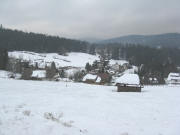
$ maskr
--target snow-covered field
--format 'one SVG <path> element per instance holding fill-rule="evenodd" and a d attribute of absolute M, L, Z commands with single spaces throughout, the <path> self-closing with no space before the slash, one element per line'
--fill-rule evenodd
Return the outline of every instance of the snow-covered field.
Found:
<path fill-rule="evenodd" d="M 57 68 L 58 67 L 65 67 L 70 66 L 75 67 L 84 68 L 87 62 L 91 63 L 92 65 L 95 60 L 100 60 L 99 55 L 93 55 L 85 53 L 75 52 L 67 53 L 67 56 L 60 55 L 56 53 L 39 53 L 24 51 L 12 51 L 14 52 L 9 52 L 8 54 L 10 58 L 14 58 L 23 60 L 28 61 L 29 61 L 31 65 L 35 65 L 35 63 L 38 63 L 38 65 L 40 68 L 44 68 L 46 64 L 47 66 L 51 64 L 51 62 L 55 62 Z M 128 63 L 127 61 L 123 60 L 110 60 L 110 63 L 108 64 L 112 65 L 117 63 L 120 65 L 125 64 L 123 63 Z"/>
<path fill-rule="evenodd" d="M 84 53 L 79 53 L 75 52 L 67 53 L 67 56 L 59 55 L 56 53 L 38 53 L 23 51 L 13 51 L 8 53 L 9 57 L 13 58 L 20 59 L 28 61 L 30 61 L 30 64 L 35 65 L 36 61 L 37 62 L 39 67 L 42 68 L 44 68 L 46 64 L 47 66 L 49 65 L 54 61 L 56 65 L 56 67 L 64 67 L 68 66 L 77 67 L 85 67 L 85 66 L 88 61 L 91 65 L 95 60 L 99 60 L 99 57 L 97 56 Z"/>
<path fill-rule="evenodd" d="M 112 86 L 91 85 L 78 83 L 66 82 L 29 81 L 6 79 L 0 78 L 0 135 L 84 135 L 82 134 L 89 135 L 180 135 L 180 87 L 156 86 L 149 86 L 144 88 L 142 93 L 116 93 L 116 87 Z"/>

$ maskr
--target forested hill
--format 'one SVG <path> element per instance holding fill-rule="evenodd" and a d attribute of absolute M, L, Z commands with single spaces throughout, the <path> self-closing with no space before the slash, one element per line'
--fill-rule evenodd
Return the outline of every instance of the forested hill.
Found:
<path fill-rule="evenodd" d="M 132 35 L 119 37 L 105 40 L 98 42 L 102 44 L 105 44 L 114 43 L 131 44 L 136 44 L 145 45 L 153 47 L 180 47 L 180 34 L 178 33 L 166 33 L 168 34 L 151 35 Z"/>
<path fill-rule="evenodd" d="M 74 52 L 85 52 L 88 44 L 87 42 L 83 42 L 83 41 L 61 38 L 57 36 L 51 36 L 43 34 L 38 34 L 30 32 L 30 33 L 25 32 L 16 30 L 7 29 L 0 27 L 0 48 L 4 48 L 10 51 L 15 50 L 21 50 L 39 52 L 54 52 L 61 53 L 73 51 Z"/>

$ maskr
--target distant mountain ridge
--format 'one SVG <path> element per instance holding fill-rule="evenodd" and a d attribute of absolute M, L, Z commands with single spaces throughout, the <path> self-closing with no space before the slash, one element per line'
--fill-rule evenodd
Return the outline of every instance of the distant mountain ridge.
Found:
<path fill-rule="evenodd" d="M 119 37 L 105 40 L 99 42 L 97 43 L 104 44 L 114 43 L 131 44 L 136 44 L 145 45 L 153 47 L 159 47 L 157 46 L 166 47 L 180 47 L 180 33 L 165 33 L 167 34 L 150 35 L 131 35 Z"/>

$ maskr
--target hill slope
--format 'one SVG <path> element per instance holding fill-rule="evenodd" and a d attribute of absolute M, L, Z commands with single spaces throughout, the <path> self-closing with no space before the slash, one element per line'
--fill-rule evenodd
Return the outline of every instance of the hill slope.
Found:
<path fill-rule="evenodd" d="M 0 48 L 5 48 L 10 51 L 19 50 L 27 51 L 42 52 L 56 52 L 61 53 L 73 51 L 74 52 L 85 52 L 86 50 L 86 45 L 89 43 L 76 40 L 69 39 L 63 38 L 61 38 L 57 36 L 51 36 L 43 34 L 32 33 L 32 32 L 29 33 L 21 31 L 8 29 L 0 28 Z"/>
<path fill-rule="evenodd" d="M 60 55 L 56 53 L 38 53 L 23 51 L 12 51 L 14 52 L 9 52 L 8 54 L 10 58 L 20 59 L 24 61 L 29 61 L 30 63 L 30 65 L 34 65 L 34 67 L 36 63 L 38 63 L 38 67 L 41 68 L 45 68 L 46 64 L 48 66 L 50 66 L 52 62 L 55 62 L 57 68 L 62 67 L 66 67 L 70 66 L 73 67 L 85 67 L 85 66 L 88 61 L 91 65 L 95 60 L 99 60 L 99 57 L 95 55 L 91 55 L 86 53 L 81 53 L 75 52 L 67 53 L 66 56 Z"/>
<path fill-rule="evenodd" d="M 106 44 L 111 43 L 115 43 L 132 44 L 137 44 L 146 45 L 154 47 L 162 46 L 167 47 L 180 47 L 180 34 L 178 33 L 167 33 L 167 34 L 151 35 L 132 35 L 119 37 L 106 40 L 104 40 L 98 43 L 102 43 Z"/>
<path fill-rule="evenodd" d="M 60 55 L 56 53 L 39 53 L 24 51 L 14 51 L 12 52 L 8 52 L 9 59 L 10 58 L 20 59 L 23 61 L 29 61 L 30 63 L 30 65 L 34 65 L 34 67 L 36 63 L 38 63 L 38 67 L 41 68 L 45 68 L 45 65 L 50 66 L 50 65 L 54 61 L 57 68 L 62 67 L 71 67 L 84 68 L 87 62 L 91 64 L 96 60 L 100 60 L 100 59 L 99 55 L 93 55 L 85 53 L 75 52 L 66 53 L 66 56 Z M 120 65 L 125 64 L 123 63 L 128 63 L 127 61 L 123 60 L 115 60 L 111 59 L 110 61 L 109 59 L 109 64 L 112 65 L 117 63 Z"/>

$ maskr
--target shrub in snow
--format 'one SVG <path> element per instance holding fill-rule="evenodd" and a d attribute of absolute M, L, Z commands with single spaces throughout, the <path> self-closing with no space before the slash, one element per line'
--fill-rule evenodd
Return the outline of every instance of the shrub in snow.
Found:
<path fill-rule="evenodd" d="M 63 113 L 60 113 L 58 116 L 58 114 L 46 112 L 45 114 L 44 112 L 44 117 L 45 119 L 53 121 L 61 124 L 66 127 L 72 127 L 72 125 L 73 121 L 65 122 L 59 119 L 63 117 Z"/>
<path fill-rule="evenodd" d="M 30 116 L 31 112 L 32 111 L 26 110 L 22 112 L 24 113 L 23 114 L 26 116 Z"/>
<path fill-rule="evenodd" d="M 54 121 L 59 122 L 59 118 L 61 118 L 59 116 L 55 115 L 52 113 L 46 112 L 48 113 L 44 113 L 44 118 L 50 120 Z"/>
<path fill-rule="evenodd" d="M 61 78 L 65 78 L 65 73 L 63 69 L 59 72 L 60 79 Z"/>
<path fill-rule="evenodd" d="M 73 80 L 77 82 L 80 82 L 81 81 L 83 76 L 84 76 L 84 73 L 80 71 L 77 72 L 76 71 L 73 77 Z"/>
<path fill-rule="evenodd" d="M 87 62 L 85 68 L 87 72 L 91 71 L 91 67 L 92 68 L 90 64 L 88 63 Z"/>

